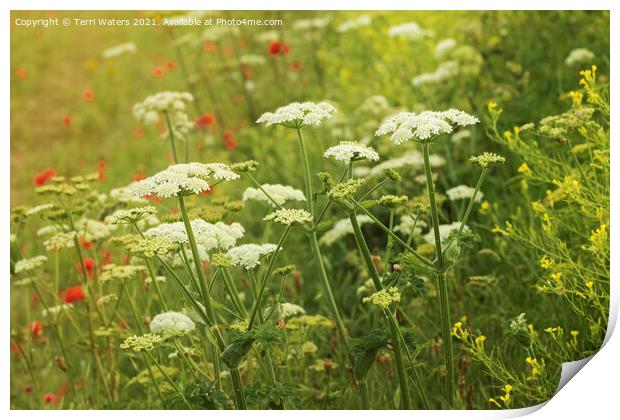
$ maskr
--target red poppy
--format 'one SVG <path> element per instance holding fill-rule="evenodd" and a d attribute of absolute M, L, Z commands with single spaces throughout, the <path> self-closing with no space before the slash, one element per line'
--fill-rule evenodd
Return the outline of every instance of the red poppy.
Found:
<path fill-rule="evenodd" d="M 15 74 L 18 79 L 22 79 L 26 78 L 28 74 L 27 70 L 23 68 L 18 68 Z"/>
<path fill-rule="evenodd" d="M 243 71 L 244 73 L 245 79 L 251 79 L 253 76 L 253 71 L 251 67 L 244 67 Z"/>
<path fill-rule="evenodd" d="M 85 240 L 83 236 L 82 235 L 79 239 L 79 242 L 81 246 L 85 249 L 92 249 L 93 244 L 91 243 L 93 242 Z"/>
<path fill-rule="evenodd" d="M 232 150 L 238 147 L 238 141 L 233 137 L 233 133 L 232 130 L 226 130 L 223 134 L 224 143 L 227 148 Z"/>
<path fill-rule="evenodd" d="M 212 194 L 215 190 L 215 186 L 210 186 L 209 189 L 205 190 L 200 193 L 203 195 L 208 195 Z"/>
<path fill-rule="evenodd" d="M 141 180 L 145 179 L 145 176 L 144 171 L 138 171 L 133 175 L 132 180 L 136 182 Z"/>
<path fill-rule="evenodd" d="M 70 126 L 72 124 L 73 120 L 73 118 L 69 115 L 67 115 L 63 118 L 63 122 L 65 126 Z"/>
<path fill-rule="evenodd" d="M 286 43 L 278 41 L 272 41 L 269 45 L 268 50 L 269 54 L 274 55 L 272 56 L 281 55 L 285 55 L 289 54 L 290 50 L 290 49 Z"/>
<path fill-rule="evenodd" d="M 71 303 L 79 301 L 83 301 L 85 299 L 85 295 L 80 284 L 69 288 L 59 293 L 59 297 L 66 303 Z"/>
<path fill-rule="evenodd" d="M 139 127 L 137 128 L 135 128 L 133 133 L 136 138 L 142 138 L 144 135 L 145 134 L 144 129 L 143 129 Z"/>
<path fill-rule="evenodd" d="M 170 60 L 166 61 L 165 65 L 168 70 L 174 70 L 176 67 L 176 62 L 173 60 Z"/>
<path fill-rule="evenodd" d="M 94 100 L 94 92 L 89 88 L 88 88 L 84 90 L 82 94 L 84 100 L 88 102 L 90 102 Z"/>
<path fill-rule="evenodd" d="M 43 324 L 39 321 L 34 321 L 29 324 L 29 329 L 32 336 L 36 338 L 41 336 L 43 332 Z"/>
<path fill-rule="evenodd" d="M 165 69 L 163 67 L 157 66 L 152 71 L 152 73 L 153 77 L 158 78 L 159 78 L 163 77 L 165 73 Z"/>
<path fill-rule="evenodd" d="M 161 203 L 163 199 L 160 197 L 152 195 L 145 195 L 143 198 L 150 200 L 156 203 Z"/>
<path fill-rule="evenodd" d="M 98 173 L 99 181 L 102 182 L 106 179 L 105 168 L 106 170 L 107 165 L 105 161 L 101 160 L 98 163 Z"/>
<path fill-rule="evenodd" d="M 91 278 L 93 274 L 95 265 L 95 260 L 92 258 L 85 257 L 84 259 L 83 257 L 83 263 L 79 262 L 76 263 L 76 268 L 79 272 L 83 274 L 83 267 L 87 268 L 86 269 L 87 277 Z"/>
<path fill-rule="evenodd" d="M 33 177 L 33 183 L 37 186 L 41 186 L 46 184 L 49 180 L 57 175 L 57 173 L 55 169 L 51 168 L 48 168 L 43 170 L 39 173 Z"/>
<path fill-rule="evenodd" d="M 295 72 L 296 73 L 300 71 L 301 69 L 301 64 L 299 61 L 295 61 L 291 64 L 290 68 L 291 72 Z"/>
<path fill-rule="evenodd" d="M 212 42 L 204 42 L 203 45 L 203 49 L 205 52 L 213 54 L 217 52 L 218 48 L 216 44 Z"/>
<path fill-rule="evenodd" d="M 203 128 L 209 126 L 211 126 L 214 122 L 214 116 L 208 113 L 204 113 L 204 114 L 196 118 L 195 122 L 196 128 Z"/>
<path fill-rule="evenodd" d="M 52 393 L 46 393 L 43 397 L 44 402 L 48 404 L 57 404 L 59 400 L 58 396 Z"/>

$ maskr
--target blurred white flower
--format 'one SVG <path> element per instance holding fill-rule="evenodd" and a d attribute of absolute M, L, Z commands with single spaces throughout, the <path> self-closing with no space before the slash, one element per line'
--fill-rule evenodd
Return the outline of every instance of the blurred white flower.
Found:
<path fill-rule="evenodd" d="M 450 234 L 454 231 L 458 231 L 461 225 L 461 222 L 453 222 L 455 223 L 439 225 L 439 232 L 440 238 L 442 243 L 446 241 Z M 429 243 L 434 243 L 435 240 L 433 228 L 428 233 L 423 236 L 424 240 Z M 462 231 L 469 231 L 469 226 L 465 225 Z"/>
<path fill-rule="evenodd" d="M 578 48 L 571 51 L 564 61 L 567 66 L 574 66 L 580 64 L 591 64 L 595 57 L 595 54 L 591 51 L 585 48 Z"/>
<path fill-rule="evenodd" d="M 457 43 L 453 38 L 447 38 L 441 40 L 436 44 L 434 52 L 435 58 L 440 59 L 444 58 L 456 47 Z"/>
<path fill-rule="evenodd" d="M 368 15 L 362 15 L 353 19 L 345 21 L 336 28 L 336 32 L 343 33 L 360 28 L 360 27 L 367 26 L 371 24 L 372 18 Z"/>
<path fill-rule="evenodd" d="M 461 185 L 451 188 L 446 191 L 448 198 L 452 201 L 470 199 L 475 191 L 475 189 L 466 185 Z M 480 191 L 476 195 L 475 202 L 480 202 L 484 194 Z"/>
<path fill-rule="evenodd" d="M 14 266 L 14 273 L 18 274 L 32 271 L 40 267 L 48 260 L 47 256 L 43 255 L 39 255 L 34 257 L 17 261 Z"/>
<path fill-rule="evenodd" d="M 131 42 L 125 42 L 127 43 L 122 43 L 115 46 L 107 49 L 102 52 L 102 58 L 107 59 L 117 57 L 124 54 L 134 54 L 137 50 L 135 43 Z"/>
<path fill-rule="evenodd" d="M 349 218 L 347 218 L 336 221 L 333 227 L 329 230 L 323 234 L 319 241 L 321 243 L 328 246 L 332 245 L 343 237 L 349 234 L 353 234 L 353 227 Z M 358 223 L 360 226 L 366 223 L 372 222 L 372 220 L 369 216 L 365 215 L 358 215 L 357 218 Z"/>
<path fill-rule="evenodd" d="M 428 36 L 432 36 L 432 31 L 423 28 L 415 22 L 409 22 L 390 27 L 387 34 L 391 37 L 403 36 L 412 41 L 418 40 Z"/>
<path fill-rule="evenodd" d="M 258 188 L 249 187 L 244 191 L 242 199 L 243 201 L 254 200 L 261 201 L 269 203 L 272 207 L 276 207 L 276 204 L 270 200 L 273 199 L 277 205 L 283 205 L 287 201 L 306 201 L 306 197 L 302 191 L 289 186 L 278 184 L 264 184 L 261 186 L 265 192 Z M 264 193 L 266 192 L 269 196 L 269 197 Z"/>

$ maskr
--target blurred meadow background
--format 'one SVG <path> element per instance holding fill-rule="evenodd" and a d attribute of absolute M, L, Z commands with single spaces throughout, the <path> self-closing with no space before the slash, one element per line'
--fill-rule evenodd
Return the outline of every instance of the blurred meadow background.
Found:
<path fill-rule="evenodd" d="M 458 408 L 516 408 L 541 403 L 553 395 L 562 361 L 582 358 L 599 349 L 607 323 L 609 248 L 608 135 L 609 13 L 578 11 L 362 11 L 142 12 L 11 12 L 11 208 L 30 208 L 42 202 L 34 190 L 55 175 L 71 176 L 98 173 L 97 190 L 104 193 L 152 175 L 170 165 L 172 158 L 163 120 L 148 126 L 133 118 L 132 105 L 159 91 L 187 91 L 195 96 L 187 111 L 196 124 L 179 150 L 193 161 L 233 163 L 253 159 L 261 163 L 255 176 L 262 182 L 301 187 L 303 176 L 293 129 L 260 127 L 254 121 L 263 113 L 294 101 L 328 101 L 339 110 L 326 124 L 305 131 L 312 169 L 340 175 L 340 166 L 321 157 L 326 148 L 347 139 L 373 146 L 385 161 L 417 148 L 412 142 L 400 147 L 373 134 L 384 118 L 399 111 L 461 109 L 479 118 L 482 122 L 431 147 L 442 162 L 437 166 L 442 224 L 456 220 L 464 204 L 449 201 L 445 191 L 462 183 L 473 187 L 478 174 L 468 162 L 470 156 L 489 150 L 507 158 L 487 179 L 470 224 L 479 237 L 449 278 L 456 356 Z M 31 289 L 11 284 L 12 360 L 11 394 L 14 408 L 93 408 L 92 399 L 66 398 L 66 377 L 57 362 L 51 327 L 41 320 L 41 307 Z M 335 333 L 330 329 L 306 336 L 319 347 L 296 365 L 274 349 L 278 372 L 296 384 L 297 404 L 306 408 L 357 408 L 357 397 L 350 388 L 346 357 L 337 350 Z M 402 323 L 416 333 L 415 352 L 433 409 L 441 407 L 445 370 L 442 366 L 436 291 L 433 284 L 418 278 L 409 285 Z M 368 279 L 350 234 L 324 247 L 326 267 L 351 336 L 361 335 L 377 320 L 358 302 Z M 282 26 L 162 26 L 26 28 L 14 25 L 15 18 L 85 18 L 160 19 L 180 15 L 203 18 L 280 19 Z M 281 264 L 296 264 L 295 283 L 284 292 L 288 300 L 302 306 L 308 314 L 326 315 L 309 250 L 301 232 L 293 232 Z M 94 408 L 158 408 L 154 392 L 132 380 L 141 370 L 114 352 L 107 356 L 120 373 L 110 381 L 119 387 L 112 401 Z M 375 408 L 397 408 L 390 349 L 380 352 L 368 382 Z M 265 206 L 249 201 L 233 218 L 246 228 L 246 237 L 258 241 L 277 241 L 277 232 L 262 221 Z M 36 234 L 40 221 L 24 223 L 17 216 L 13 222 L 12 260 L 46 252 Z M 390 192 L 425 199 L 424 185 L 417 181 L 421 166 L 397 168 L 405 180 Z M 196 195 L 189 200 L 192 206 L 216 198 L 240 200 L 249 183 L 243 181 L 216 187 L 207 197 Z M 371 251 L 380 261 L 386 237 L 375 225 L 364 226 Z M 61 289 L 76 282 L 75 257 L 61 260 Z M 88 378 L 93 366 L 83 363 L 73 368 L 81 378 L 79 386 L 96 395 Z M 590 70 L 596 65 L 594 85 L 579 71 Z M 157 204 L 163 214 L 177 210 L 166 201 Z M 321 371 L 325 359 L 334 362 L 335 373 Z M 75 336 L 74 356 L 87 347 Z M 108 345 L 124 333 L 98 338 Z M 345 217 L 332 207 L 330 222 Z M 320 367 L 305 376 L 304 364 Z M 168 293 L 179 296 L 172 284 L 164 284 Z M 545 117 L 560 115 L 565 119 L 542 122 Z M 582 106 L 595 109 L 582 117 Z M 387 212 L 377 215 L 387 224 Z M 148 312 L 153 302 L 140 304 Z"/>

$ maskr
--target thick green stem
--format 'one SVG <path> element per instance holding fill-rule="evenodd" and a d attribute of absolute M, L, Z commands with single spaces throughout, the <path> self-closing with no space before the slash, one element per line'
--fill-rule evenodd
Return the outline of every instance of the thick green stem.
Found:
<path fill-rule="evenodd" d="M 429 144 L 424 142 L 423 147 L 424 162 L 426 178 L 430 204 L 432 226 L 433 228 L 435 241 L 436 261 L 438 267 L 442 269 L 443 263 L 443 256 L 442 252 L 438 213 L 436 202 L 434 186 L 430 162 L 429 151 Z"/>
<path fill-rule="evenodd" d="M 453 350 L 451 333 L 450 314 L 448 295 L 448 291 L 446 279 L 444 273 L 437 273 L 437 284 L 439 292 L 441 316 L 441 326 L 444 345 L 444 356 L 446 368 L 446 373 L 447 377 L 446 382 L 446 398 L 447 408 L 452 409 L 454 402 L 454 397 L 455 375 Z"/>
<path fill-rule="evenodd" d="M 170 119 L 168 112 L 164 112 L 165 117 L 168 129 L 168 134 L 171 145 L 171 148 L 173 156 L 174 162 L 175 164 L 179 163 L 178 158 L 173 128 Z"/>

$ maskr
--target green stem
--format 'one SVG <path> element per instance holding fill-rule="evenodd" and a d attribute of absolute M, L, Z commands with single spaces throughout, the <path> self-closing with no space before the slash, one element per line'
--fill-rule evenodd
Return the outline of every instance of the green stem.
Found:
<path fill-rule="evenodd" d="M 174 163 L 176 164 L 179 162 L 176 147 L 174 134 L 172 126 L 168 112 L 164 112 L 165 117 L 168 129 L 168 133 L 171 145 L 172 154 L 173 154 Z"/>
<path fill-rule="evenodd" d="M 248 172 L 245 173 L 250 179 L 257 187 L 260 191 L 264 193 L 267 198 L 277 207 L 280 209 L 283 207 L 263 188 L 263 186 Z"/>
<path fill-rule="evenodd" d="M 442 268 L 443 264 L 443 258 L 439 228 L 439 221 L 435 195 L 434 185 L 432 175 L 429 153 L 429 144 L 424 142 L 423 147 L 424 162 L 428 193 L 429 196 L 432 224 L 435 241 L 436 260 L 438 268 Z"/>
<path fill-rule="evenodd" d="M 168 311 L 168 308 L 158 283 L 157 280 L 150 258 L 145 258 L 147 267 L 153 284 L 155 288 L 159 298 L 164 311 Z"/>
<path fill-rule="evenodd" d="M 455 378 L 454 359 L 451 333 L 449 300 L 448 299 L 448 291 L 446 279 L 444 273 L 436 273 L 440 300 L 441 320 L 441 326 L 444 345 L 444 357 L 446 368 L 447 379 L 446 380 L 446 394 L 447 408 L 452 409 L 454 402 L 454 394 Z"/>
<path fill-rule="evenodd" d="M 301 133 L 301 129 L 298 128 L 296 131 L 297 133 L 298 143 L 304 167 L 304 175 L 305 185 L 307 204 L 307 208 L 310 213 L 314 216 L 314 202 L 311 173 L 309 164 L 309 160 L 307 154 L 304 144 L 303 138 Z"/>

